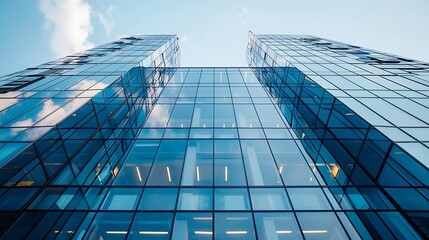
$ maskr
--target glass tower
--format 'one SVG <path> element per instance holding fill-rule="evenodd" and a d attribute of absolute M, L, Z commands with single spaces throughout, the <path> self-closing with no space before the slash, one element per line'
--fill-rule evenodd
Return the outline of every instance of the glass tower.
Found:
<path fill-rule="evenodd" d="M 309 36 L 254 35 L 250 32 L 247 51 L 249 68 L 194 68 L 178 67 L 180 55 L 176 35 L 133 36 L 0 78 L 0 239 L 331 239 L 420 239 L 429 237 L 428 169 L 429 155 L 426 151 L 425 132 L 429 127 L 428 103 L 429 83 L 428 64 Z"/>

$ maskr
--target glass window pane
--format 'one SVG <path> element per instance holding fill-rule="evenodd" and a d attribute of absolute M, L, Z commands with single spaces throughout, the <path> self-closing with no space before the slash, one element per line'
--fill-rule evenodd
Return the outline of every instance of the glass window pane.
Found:
<path fill-rule="evenodd" d="M 177 188 L 145 188 L 143 194 L 142 199 L 139 206 L 138 210 L 174 210 L 175 208 L 177 196 L 178 191 Z"/>
<path fill-rule="evenodd" d="M 173 219 L 173 213 L 157 212 L 159 213 L 137 213 L 134 220 L 128 239 L 154 239 L 159 240 L 163 239 L 167 240 L 170 239 L 171 230 Z"/>
<path fill-rule="evenodd" d="M 228 68 L 228 74 L 229 82 L 235 84 L 241 84 L 239 83 L 244 84 L 243 79 L 240 73 L 234 69 L 229 70 Z"/>
<path fill-rule="evenodd" d="M 243 98 L 243 97 L 245 98 L 250 97 L 246 88 L 244 87 L 237 87 L 231 86 L 231 89 L 232 97 Z"/>
<path fill-rule="evenodd" d="M 250 210 L 250 206 L 247 189 L 243 188 L 216 188 L 215 191 L 215 210 Z"/>
<path fill-rule="evenodd" d="M 219 86 L 215 87 L 215 97 L 220 98 L 224 97 L 229 98 L 231 97 L 231 95 L 229 87 L 224 87 Z"/>
<path fill-rule="evenodd" d="M 190 134 L 189 138 L 192 139 L 209 139 L 213 138 L 213 129 L 211 128 L 191 128 Z"/>
<path fill-rule="evenodd" d="M 132 148 L 124 163 L 115 179 L 114 185 L 144 185 L 147 179 L 155 157 L 157 153 L 160 141 L 154 140 L 137 140 L 132 147 Z"/>
<path fill-rule="evenodd" d="M 305 239 L 348 239 L 348 238 L 336 216 L 334 212 L 298 212 L 297 217 L 303 232 Z"/>
<path fill-rule="evenodd" d="M 377 212 L 389 228 L 398 239 L 420 239 L 419 235 L 416 232 L 404 218 L 399 212 Z"/>
<path fill-rule="evenodd" d="M 270 150 L 266 141 L 264 140 L 244 140 L 246 141 L 241 141 L 241 143 L 246 170 L 249 185 L 256 185 L 260 186 L 269 185 L 283 185 L 280 178 L 279 173 L 276 166 Z"/>
<path fill-rule="evenodd" d="M 257 233 L 258 233 L 258 239 L 263 240 L 270 240 L 274 239 L 279 240 L 294 239 L 303 239 L 301 232 L 298 226 L 295 218 L 293 213 L 261 213 L 259 212 L 254 214 Z"/>
<path fill-rule="evenodd" d="M 84 238 L 87 239 L 110 239 L 117 240 L 126 239 L 128 233 L 128 229 L 132 219 L 134 213 L 112 212 L 99 212 L 94 219 L 87 233 Z"/>
<path fill-rule="evenodd" d="M 408 210 L 421 210 L 428 211 L 429 209 L 429 201 L 421 195 L 418 191 L 414 189 L 404 188 L 386 188 L 387 191 L 393 198 L 403 209 Z"/>
<path fill-rule="evenodd" d="M 262 125 L 260 125 L 258 117 L 254 108 L 253 105 L 241 105 L 235 104 L 234 107 L 237 120 L 237 126 L 240 127 L 259 127 Z"/>
<path fill-rule="evenodd" d="M 199 186 L 204 185 L 213 186 L 213 140 L 189 140 L 188 144 L 184 166 L 183 174 L 182 185 L 186 185 Z"/>
<path fill-rule="evenodd" d="M 330 205 L 323 192 L 320 188 L 288 188 L 287 191 L 291 200 L 294 209 L 299 210 L 326 210 L 331 209 Z"/>
<path fill-rule="evenodd" d="M 253 221 L 251 213 L 237 213 L 230 212 L 226 213 L 215 213 L 215 239 L 245 239 L 247 240 L 256 239 L 253 225 Z"/>
<path fill-rule="evenodd" d="M 44 189 L 44 190 L 33 202 L 29 208 L 32 209 L 65 209 L 65 208 L 67 204 L 58 204 L 60 203 L 59 198 L 61 197 L 65 190 L 65 188 L 60 188 L 56 187 L 54 188 L 50 188 Z M 71 199 L 70 197 L 69 202 Z"/>
<path fill-rule="evenodd" d="M 156 105 L 155 105 L 150 114 L 147 120 L 146 119 L 145 127 L 166 127 L 171 113 L 173 109 L 174 105 L 166 105 L 158 104 Z"/>
<path fill-rule="evenodd" d="M 279 129 L 273 128 L 275 129 L 264 129 L 266 135 L 268 139 L 292 139 L 292 137 L 287 129 Z"/>
<path fill-rule="evenodd" d="M 25 239 L 28 235 L 40 222 L 45 214 L 42 212 L 24 212 L 7 230 L 7 231 L 3 232 L 2 238 L 5 239 Z M 2 218 L 4 216 L 3 212 L 2 214 Z"/>
<path fill-rule="evenodd" d="M 213 235 L 212 223 L 213 221 L 212 213 L 180 213 L 180 212 L 176 214 L 175 219 L 172 240 L 196 239 L 212 239 Z"/>
<path fill-rule="evenodd" d="M 197 87 L 187 86 L 183 86 L 180 92 L 179 97 L 186 98 L 192 98 L 196 97 L 197 89 L 198 89 Z"/>
<path fill-rule="evenodd" d="M 270 140 L 269 143 L 280 173 L 283 179 L 285 186 L 292 185 L 318 185 L 318 184 L 310 168 L 308 163 L 293 140 Z"/>
<path fill-rule="evenodd" d="M 164 98 L 168 97 L 177 97 L 179 93 L 180 89 L 180 87 L 171 85 L 172 84 L 170 84 L 166 86 L 162 92 L 161 96 L 159 96 Z"/>
<path fill-rule="evenodd" d="M 205 68 L 207 69 L 202 69 L 201 80 L 200 78 L 200 83 L 205 84 L 213 84 L 214 82 L 214 73 L 213 69 L 209 69 Z"/>
<path fill-rule="evenodd" d="M 187 128 L 169 128 L 171 129 L 166 129 L 164 136 L 164 139 L 181 139 L 188 138 L 189 133 L 189 129 Z"/>
<path fill-rule="evenodd" d="M 218 84 L 226 84 L 228 83 L 228 79 L 226 69 L 222 68 L 216 68 L 215 71 L 215 83 Z"/>
<path fill-rule="evenodd" d="M 213 116 L 214 112 L 213 111 L 213 105 L 211 104 L 196 104 L 194 109 L 192 123 L 192 127 L 198 127 L 209 128 L 213 127 Z"/>
<path fill-rule="evenodd" d="M 240 145 L 238 140 L 215 140 L 214 146 L 215 146 L 215 186 L 247 186 L 246 182 L 244 169 L 243 162 L 241 155 Z"/>
<path fill-rule="evenodd" d="M 291 208 L 290 204 L 287 198 L 284 188 L 251 188 L 250 191 L 252 203 L 253 210 L 290 210 Z"/>
<path fill-rule="evenodd" d="M 158 139 L 162 138 L 162 137 L 164 133 L 165 129 L 147 128 L 143 128 L 139 134 L 138 138 L 142 139 Z"/>
<path fill-rule="evenodd" d="M 233 106 L 229 104 L 218 104 L 216 105 L 215 106 L 215 115 L 214 113 L 215 119 L 215 127 L 219 127 L 223 128 L 228 127 L 236 127 L 235 121 L 235 117 L 234 113 Z"/>
<path fill-rule="evenodd" d="M 176 104 L 172 113 L 170 119 L 168 123 L 168 127 L 190 127 L 191 123 L 191 118 L 194 106 L 192 105 Z"/>
<path fill-rule="evenodd" d="M 36 188 L 25 188 L 22 187 L 18 188 L 12 188 L 10 189 L 0 197 L 0 210 L 18 210 L 36 193 L 38 189 Z"/>
<path fill-rule="evenodd" d="M 151 170 L 148 181 L 147 185 L 154 186 L 175 186 L 179 185 L 182 169 L 183 159 L 185 154 L 186 146 L 186 140 L 163 140 L 159 148 L 157 156 Z"/>
<path fill-rule="evenodd" d="M 240 139 L 264 139 L 265 137 L 263 130 L 260 128 L 251 129 L 247 128 L 240 128 L 239 131 Z"/>
<path fill-rule="evenodd" d="M 107 196 L 101 208 L 101 209 L 106 210 L 135 210 L 137 205 L 140 198 L 141 193 L 142 189 L 134 188 L 111 188 L 107 194 Z"/>
<path fill-rule="evenodd" d="M 211 98 L 214 97 L 214 91 L 213 87 L 209 86 L 210 87 L 204 86 L 199 85 L 201 86 L 198 89 L 197 97 L 207 97 Z"/>
<path fill-rule="evenodd" d="M 216 128 L 214 132 L 214 137 L 216 138 L 227 139 L 231 139 L 238 138 L 237 130 L 235 129 L 230 129 Z"/>
<path fill-rule="evenodd" d="M 252 98 L 259 97 L 264 98 L 268 98 L 268 96 L 264 89 L 259 85 L 260 86 L 255 85 L 251 86 L 248 85 L 248 90 Z"/>
<path fill-rule="evenodd" d="M 213 193 L 212 189 L 204 188 L 182 188 L 180 191 L 178 205 L 177 209 L 180 210 L 212 210 L 213 206 L 212 201 L 213 197 Z"/>
<path fill-rule="evenodd" d="M 198 83 L 199 83 L 200 79 L 201 71 L 199 70 L 197 71 L 189 71 L 187 75 L 185 80 L 185 84 Z"/>
<path fill-rule="evenodd" d="M 26 239 L 47 239 L 48 237 L 49 236 L 45 236 L 49 234 L 53 235 L 52 233 L 59 230 L 55 230 L 53 231 L 50 229 L 54 228 L 57 229 L 55 225 L 56 221 L 63 221 L 67 219 L 61 219 L 61 213 L 59 212 L 45 212 L 45 214 L 43 218 L 38 221 L 38 225 L 34 227 L 33 228 L 32 232 L 26 236 Z M 64 214 L 67 215 L 69 214 Z"/>
<path fill-rule="evenodd" d="M 277 111 L 275 107 L 275 105 L 271 104 L 267 105 L 263 105 L 257 104 L 259 105 L 255 105 L 257 112 L 263 127 L 269 127 L 278 128 L 285 127 L 285 125 L 282 119 Z"/>

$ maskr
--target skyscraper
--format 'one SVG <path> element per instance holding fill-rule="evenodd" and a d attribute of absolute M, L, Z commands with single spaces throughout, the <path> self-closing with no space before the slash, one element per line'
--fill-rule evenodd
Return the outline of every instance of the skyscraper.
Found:
<path fill-rule="evenodd" d="M 242 239 L 392 239 L 396 238 L 417 239 L 428 237 L 429 208 L 427 139 L 429 82 L 428 64 L 310 36 L 256 35 L 250 33 L 248 44 L 248 68 L 193 68 L 179 67 L 180 52 L 176 35 L 133 36 L 0 78 L 0 139 L 0 217 L 1 239 Z"/>

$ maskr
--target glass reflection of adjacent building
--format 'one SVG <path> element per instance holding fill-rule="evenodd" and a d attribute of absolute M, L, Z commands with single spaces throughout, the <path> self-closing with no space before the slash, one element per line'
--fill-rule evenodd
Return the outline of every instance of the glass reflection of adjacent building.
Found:
<path fill-rule="evenodd" d="M 342 104 L 345 97 L 317 82 L 316 77 L 285 62 L 277 50 L 310 54 L 319 61 L 324 58 L 318 53 L 303 49 L 309 41 L 282 42 L 280 36 L 255 36 L 251 34 L 249 39 L 248 58 L 249 68 L 178 68 L 180 56 L 176 37 L 171 35 L 133 36 L 21 72 L 2 77 L 0 121 L 2 125 L 0 209 L 0 228 L 4 239 L 276 239 L 420 239 L 428 236 L 426 223 L 428 211 L 427 170 L 422 159 L 399 143 L 357 109 Z M 342 59 L 336 51 L 332 58 Z M 384 152 L 381 163 L 376 162 Z M 342 94 L 350 92 L 346 87 Z"/>

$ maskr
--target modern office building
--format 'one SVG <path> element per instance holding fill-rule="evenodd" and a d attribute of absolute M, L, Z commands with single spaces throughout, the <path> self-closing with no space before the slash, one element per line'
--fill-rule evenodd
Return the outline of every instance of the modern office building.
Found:
<path fill-rule="evenodd" d="M 311 36 L 273 35 L 254 35 L 250 32 L 247 49 L 248 67 L 226 68 L 193 68 L 179 67 L 180 52 L 176 35 L 133 36 L 9 75 L 0 78 L 0 239 L 274 239 L 423 239 L 429 237 L 429 108 L 429 64 Z"/>

